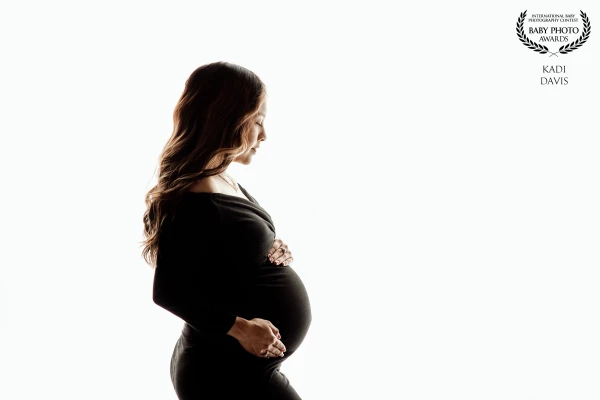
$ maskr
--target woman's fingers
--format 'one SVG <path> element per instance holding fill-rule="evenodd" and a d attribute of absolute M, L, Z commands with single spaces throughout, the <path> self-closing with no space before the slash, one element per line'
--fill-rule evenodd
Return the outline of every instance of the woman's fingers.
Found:
<path fill-rule="evenodd" d="M 279 340 L 278 339 L 275 343 L 270 345 L 268 350 L 276 354 L 282 353 L 286 351 L 286 349 L 283 343 Z"/>
<path fill-rule="evenodd" d="M 278 356 L 282 356 L 286 350 L 285 351 L 285 347 L 281 341 L 277 340 L 277 342 L 270 345 L 266 351 L 267 355 Z"/>
<path fill-rule="evenodd" d="M 270 326 L 272 331 L 276 337 L 276 340 L 274 340 L 273 345 L 277 345 L 277 347 L 281 348 L 282 351 L 286 351 L 286 349 L 282 342 L 280 341 L 281 337 L 278 327 L 277 329 L 269 320 L 269 324 Z"/>
<path fill-rule="evenodd" d="M 282 259 L 284 260 L 279 260 L 275 263 L 278 265 L 287 266 L 293 261 L 293 257 L 291 257 L 291 253 L 287 258 Z"/>
<path fill-rule="evenodd" d="M 279 340 L 281 338 L 278 328 L 276 328 L 269 320 L 269 325 L 272 331 Z"/>
<path fill-rule="evenodd" d="M 265 356 L 263 353 L 263 357 L 269 358 L 274 357 L 282 357 L 284 353 L 276 353 L 269 351 L 267 351 Z"/>
<path fill-rule="evenodd" d="M 283 243 L 283 241 L 279 238 L 275 238 L 270 250 L 269 251 L 267 255 L 269 257 L 271 257 L 275 252 L 279 250 L 279 248 Z"/>
<path fill-rule="evenodd" d="M 283 265 L 288 266 L 291 262 L 292 256 L 291 252 L 288 248 L 287 244 L 283 243 L 281 239 L 277 238 L 274 242 L 272 247 L 268 254 L 269 260 L 277 265 Z"/>
<path fill-rule="evenodd" d="M 273 262 L 277 265 L 288 265 L 292 262 L 293 258 L 291 252 L 288 251 L 272 261 Z"/>
<path fill-rule="evenodd" d="M 276 342 L 270 345 L 269 346 L 267 350 L 263 349 L 260 354 L 264 357 L 280 357 L 284 355 L 286 350 L 285 347 L 281 341 L 277 340 Z"/>
<path fill-rule="evenodd" d="M 273 347 L 269 349 L 267 353 L 271 356 L 282 357 L 284 354 L 284 352 L 277 348 Z"/>

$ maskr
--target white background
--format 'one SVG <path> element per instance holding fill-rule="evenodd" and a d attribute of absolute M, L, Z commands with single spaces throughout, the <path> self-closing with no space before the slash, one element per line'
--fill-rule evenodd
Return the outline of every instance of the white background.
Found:
<path fill-rule="evenodd" d="M 1 90 L 2 256 L 0 286 L 0 399 L 176 399 L 169 377 L 169 360 L 183 322 L 151 302 L 152 269 L 141 259 L 143 197 L 154 184 L 159 153 L 172 131 L 172 112 L 190 73 L 200 65 L 221 60 L 239 64 L 257 73 L 268 87 L 267 139 L 249 166 L 233 164 L 228 171 L 269 211 L 296 261 L 292 265 L 304 281 L 311 299 L 313 322 L 302 347 L 281 368 L 303 399 L 600 399 L 599 251 L 600 225 L 598 81 L 600 10 L 597 0 L 580 1 L 439 2 L 206 2 L 14 2 L 0 6 Z M 571 54 L 551 58 L 528 49 L 516 38 L 516 21 L 523 10 L 533 13 L 587 13 L 593 26 L 589 41 Z M 568 86 L 541 86 L 542 65 L 566 65 Z"/>

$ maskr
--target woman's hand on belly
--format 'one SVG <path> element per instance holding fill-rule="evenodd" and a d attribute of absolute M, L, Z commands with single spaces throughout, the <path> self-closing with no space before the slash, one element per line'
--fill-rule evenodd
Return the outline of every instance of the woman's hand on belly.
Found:
<path fill-rule="evenodd" d="M 259 318 L 254 318 L 249 320 L 244 329 L 243 334 L 238 337 L 239 344 L 248 352 L 258 357 L 265 358 L 283 356 L 286 349 L 285 345 L 281 341 L 279 331 L 270 321 Z"/>
<path fill-rule="evenodd" d="M 293 260 L 292 254 L 287 245 L 279 238 L 275 238 L 272 246 L 268 254 L 269 260 L 277 265 L 288 266 Z"/>

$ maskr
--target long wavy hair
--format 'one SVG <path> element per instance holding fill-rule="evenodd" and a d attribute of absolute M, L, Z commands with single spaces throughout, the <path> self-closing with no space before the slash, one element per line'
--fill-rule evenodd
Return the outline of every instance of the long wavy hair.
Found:
<path fill-rule="evenodd" d="M 194 71 L 186 81 L 184 90 L 176 105 L 173 115 L 174 128 L 171 136 L 164 147 L 159 158 L 158 182 L 145 196 L 146 209 L 143 218 L 145 240 L 141 242 L 143 246 L 142 255 L 147 264 L 154 269 L 157 264 L 161 228 L 166 218 L 174 219 L 176 206 L 183 195 L 197 180 L 223 172 L 236 157 L 246 152 L 252 144 L 247 140 L 253 127 L 253 119 L 257 114 L 262 103 L 266 98 L 266 87 L 256 74 L 240 66 L 222 61 L 201 66 Z"/>

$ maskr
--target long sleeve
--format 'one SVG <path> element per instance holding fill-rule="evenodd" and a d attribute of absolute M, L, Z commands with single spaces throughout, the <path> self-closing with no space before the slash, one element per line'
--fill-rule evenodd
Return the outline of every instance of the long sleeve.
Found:
<path fill-rule="evenodd" d="M 175 234 L 166 233 L 159 249 L 159 259 L 154 273 L 153 290 L 153 299 L 154 303 L 182 319 L 203 336 L 224 335 L 231 329 L 236 319 L 236 314 L 229 310 L 228 301 L 236 290 L 235 279 L 228 275 L 227 264 L 219 261 L 220 252 L 218 243 L 219 233 L 219 225 L 208 221 L 204 225 L 193 219 L 177 226 Z"/>

